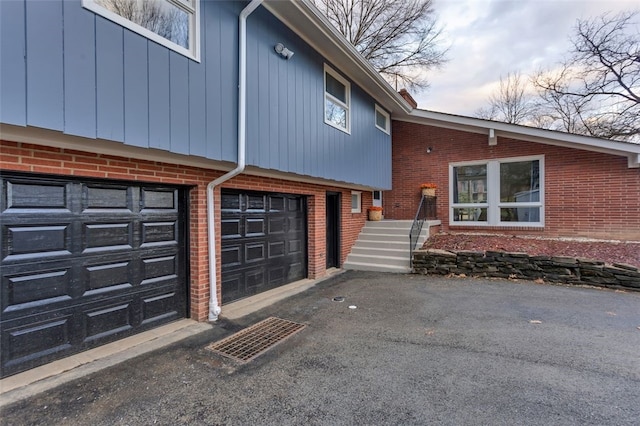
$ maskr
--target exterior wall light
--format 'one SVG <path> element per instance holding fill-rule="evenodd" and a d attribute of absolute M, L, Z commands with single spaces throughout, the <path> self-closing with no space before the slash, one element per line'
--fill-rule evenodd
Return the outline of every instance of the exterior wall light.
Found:
<path fill-rule="evenodd" d="M 279 55 L 285 59 L 289 60 L 294 54 L 294 52 L 285 47 L 282 43 L 279 43 L 274 46 L 274 49 Z"/>

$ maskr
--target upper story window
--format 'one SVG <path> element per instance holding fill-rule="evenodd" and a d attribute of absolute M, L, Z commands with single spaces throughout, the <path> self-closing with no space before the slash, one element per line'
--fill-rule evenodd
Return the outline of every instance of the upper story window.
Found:
<path fill-rule="evenodd" d="M 451 224 L 502 226 L 543 226 L 544 211 L 543 204 L 544 176 L 543 156 L 495 160 L 471 163 L 462 163 L 450 165 L 451 199 Z"/>
<path fill-rule="evenodd" d="M 377 128 L 390 135 L 390 115 L 383 109 L 379 106 L 375 104 L 375 123 Z"/>
<path fill-rule="evenodd" d="M 199 60 L 199 0 L 83 0 L 84 7 L 98 14 L 148 38 L 160 44 L 195 60 Z"/>
<path fill-rule="evenodd" d="M 324 101 L 325 105 L 324 109 L 325 113 L 324 122 L 347 133 L 350 133 L 350 83 L 330 67 L 325 64 L 324 71 L 324 84 L 325 92 Z"/>

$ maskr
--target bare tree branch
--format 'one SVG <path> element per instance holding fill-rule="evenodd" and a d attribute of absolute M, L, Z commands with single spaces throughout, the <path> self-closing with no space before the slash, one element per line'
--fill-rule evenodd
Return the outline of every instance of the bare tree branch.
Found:
<path fill-rule="evenodd" d="M 359 52 L 392 84 L 401 83 L 413 89 L 424 89 L 429 85 L 423 71 L 442 66 L 446 61 L 447 49 L 442 47 L 440 43 L 442 32 L 435 19 L 432 0 L 313 0 L 316 6 Z"/>
<path fill-rule="evenodd" d="M 632 141 L 640 141 L 640 32 L 638 19 L 640 12 L 623 12 L 615 15 L 605 14 L 593 19 L 578 21 L 573 39 L 573 48 L 568 59 L 561 66 L 559 71 L 540 72 L 532 79 L 539 92 L 541 99 L 546 102 L 546 113 L 555 119 L 552 128 L 599 137 Z"/>
<path fill-rule="evenodd" d="M 500 85 L 498 91 L 489 96 L 488 107 L 481 108 L 475 112 L 475 116 L 481 118 L 505 122 L 515 124 L 527 124 L 535 114 L 535 105 L 531 97 L 527 92 L 527 83 L 523 81 L 519 71 L 514 73 L 508 73 L 506 77 L 500 77 Z"/>

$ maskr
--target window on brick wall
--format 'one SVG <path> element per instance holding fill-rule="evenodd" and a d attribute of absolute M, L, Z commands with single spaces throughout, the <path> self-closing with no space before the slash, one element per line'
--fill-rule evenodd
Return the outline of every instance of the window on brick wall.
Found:
<path fill-rule="evenodd" d="M 351 213 L 361 213 L 362 209 L 361 204 L 361 192 L 357 191 L 352 191 L 351 194 Z"/>
<path fill-rule="evenodd" d="M 455 225 L 504 226 L 544 226 L 544 156 L 537 156 L 450 164 L 449 170 L 450 178 L 450 224 Z"/>
<path fill-rule="evenodd" d="M 199 0 L 81 0 L 84 7 L 135 32 L 160 44 L 195 60 L 199 60 Z"/>

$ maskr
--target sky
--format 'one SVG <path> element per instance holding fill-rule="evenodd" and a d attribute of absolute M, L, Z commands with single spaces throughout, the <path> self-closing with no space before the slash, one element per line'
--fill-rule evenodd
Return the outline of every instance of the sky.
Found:
<path fill-rule="evenodd" d="M 540 68 L 552 68 L 570 51 L 570 37 L 578 19 L 592 18 L 609 11 L 640 10 L 640 1 L 636 0 L 432 0 L 439 22 L 444 28 L 444 42 L 451 47 L 448 54 L 449 61 L 440 70 L 433 70 L 428 73 L 430 88 L 425 91 L 411 93 L 421 109 L 471 116 L 481 107 L 486 106 L 488 97 L 499 85 L 500 76 L 519 71 L 523 77 L 533 74 Z"/>

